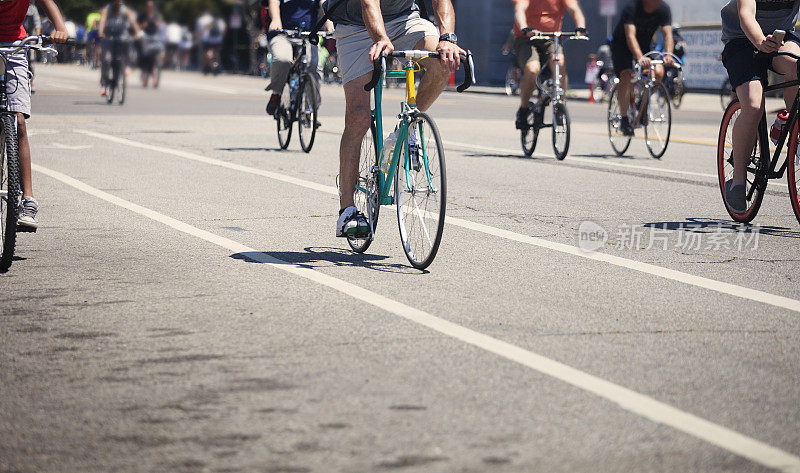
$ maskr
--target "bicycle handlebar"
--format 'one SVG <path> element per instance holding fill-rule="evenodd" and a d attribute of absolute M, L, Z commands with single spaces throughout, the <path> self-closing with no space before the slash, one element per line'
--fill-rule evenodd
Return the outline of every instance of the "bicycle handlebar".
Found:
<path fill-rule="evenodd" d="M 589 41 L 589 36 L 583 33 L 573 32 L 538 32 L 533 36 L 527 38 L 532 39 L 548 39 L 557 37 L 578 40 L 584 40 Z"/>
<path fill-rule="evenodd" d="M 56 44 L 49 35 L 33 35 L 11 43 L 10 47 L 0 48 L 0 52 L 12 55 L 16 54 L 24 49 L 47 50 L 58 53 L 53 48 L 45 47 Z M 69 39 L 61 44 L 71 45 L 75 45 L 76 43 L 74 39 Z"/>
<path fill-rule="evenodd" d="M 429 58 L 440 58 L 439 52 L 433 51 L 409 50 L 404 51 L 395 51 L 387 55 L 382 56 L 373 62 L 373 74 L 369 83 L 363 87 L 365 91 L 370 91 L 376 86 L 386 68 L 386 57 L 397 58 L 418 59 Z M 475 83 L 473 55 L 468 49 L 466 55 L 459 54 L 465 69 L 465 78 L 463 83 L 457 87 L 457 92 L 461 93 L 466 90 Z"/>

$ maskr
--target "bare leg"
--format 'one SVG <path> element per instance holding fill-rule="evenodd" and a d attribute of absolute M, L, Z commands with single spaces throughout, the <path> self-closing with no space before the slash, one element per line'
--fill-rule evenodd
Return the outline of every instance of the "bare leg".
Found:
<path fill-rule="evenodd" d="M 737 95 L 741 104 L 741 112 L 734 125 L 732 135 L 733 142 L 734 176 L 734 185 L 745 185 L 747 173 L 746 168 L 756 140 L 758 126 L 763 113 L 764 102 L 763 87 L 759 81 L 750 81 L 736 88 Z"/>
<path fill-rule="evenodd" d="M 340 169 L 339 173 L 340 195 L 340 208 L 343 209 L 354 205 L 354 193 L 358 176 L 360 155 L 362 140 L 371 123 L 370 95 L 363 87 L 370 81 L 372 74 L 371 72 L 344 84 L 344 89 L 346 102 L 345 121 L 345 126 L 340 145 Z"/>
<path fill-rule="evenodd" d="M 417 94 L 417 105 L 418 109 L 424 112 L 430 108 L 446 86 L 450 76 L 450 72 L 444 67 L 439 59 L 429 58 L 421 61 L 421 65 L 425 68 L 425 74 L 421 81 Z M 434 51 L 438 44 L 438 38 L 431 36 L 427 36 L 415 45 L 415 49 Z"/>
<path fill-rule="evenodd" d="M 527 108 L 528 105 L 531 99 L 532 94 L 536 87 L 536 81 L 541 69 L 540 63 L 537 61 L 528 61 L 523 69 L 523 73 L 519 88 L 520 94 L 520 108 Z"/>
<path fill-rule="evenodd" d="M 795 60 L 791 58 L 783 56 L 778 56 L 773 61 L 773 66 L 776 71 L 784 75 L 782 81 L 797 80 L 797 65 Z M 783 95 L 787 110 L 791 108 L 793 104 L 798 91 L 797 86 L 783 89 Z M 792 53 L 796 55 L 800 55 L 800 45 L 794 42 L 790 41 L 784 44 L 779 50 Z"/>
<path fill-rule="evenodd" d="M 631 82 L 633 75 L 633 71 L 629 69 L 621 72 L 620 74 L 618 88 L 618 99 L 620 110 L 621 117 L 627 117 L 630 106 Z"/>
<path fill-rule="evenodd" d="M 25 118 L 20 112 L 17 116 L 19 153 L 20 180 L 22 185 L 23 197 L 33 197 L 31 170 L 31 156 Z"/>

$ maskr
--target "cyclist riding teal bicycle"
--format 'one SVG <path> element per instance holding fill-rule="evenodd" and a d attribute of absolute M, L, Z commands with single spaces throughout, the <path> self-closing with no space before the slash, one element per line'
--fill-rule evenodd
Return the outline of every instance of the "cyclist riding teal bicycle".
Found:
<path fill-rule="evenodd" d="M 664 49 L 666 53 L 673 53 L 674 46 L 672 31 L 672 19 L 670 7 L 662 0 L 632 0 L 622 11 L 620 20 L 614 31 L 611 44 L 612 56 L 616 75 L 619 77 L 619 106 L 621 117 L 620 129 L 625 136 L 634 136 L 634 129 L 628 115 L 631 93 L 631 82 L 634 74 L 632 66 L 634 59 L 645 71 L 651 67 L 651 59 L 645 54 L 649 51 L 652 40 L 655 34 L 660 28 L 664 39 Z M 671 54 L 666 54 L 663 59 L 666 66 L 670 66 L 675 63 Z M 663 76 L 663 67 L 659 66 L 656 69 L 656 77 L 660 81 Z"/>
<path fill-rule="evenodd" d="M 554 59 L 555 49 L 554 42 L 550 39 L 528 39 L 540 32 L 549 33 L 560 32 L 565 11 L 569 12 L 576 24 L 576 32 L 586 34 L 586 25 L 585 18 L 577 0 L 512 0 L 514 7 L 514 29 L 515 35 L 514 48 L 518 66 L 523 70 L 523 76 L 520 82 L 520 107 L 517 112 L 516 121 L 516 128 L 521 130 L 526 128 L 529 105 L 532 93 L 537 87 L 537 77 L 541 71 L 541 67 L 546 64 L 553 70 L 552 60 L 557 60 L 562 71 L 566 71 L 564 54 Z M 562 77 L 562 88 L 566 90 L 567 78 L 565 72 Z"/>
<path fill-rule="evenodd" d="M 741 104 L 741 112 L 733 127 L 733 143 L 734 177 L 727 182 L 726 197 L 728 205 L 736 212 L 744 212 L 747 208 L 746 182 L 748 162 L 755 143 L 758 125 L 764 110 L 764 87 L 767 82 L 768 68 L 782 75 L 784 80 L 789 81 L 797 78 L 796 60 L 783 56 L 771 57 L 754 53 L 772 53 L 783 50 L 800 56 L 800 37 L 792 32 L 800 7 L 800 0 L 732 0 L 721 10 L 722 26 L 722 39 L 725 44 L 722 56 L 723 63 L 727 69 L 731 84 Z M 784 88 L 784 100 L 788 109 L 794 103 L 797 87 Z M 772 34 L 778 29 L 786 33 L 785 38 L 779 38 Z"/>
<path fill-rule="evenodd" d="M 336 237 L 367 236 L 370 230 L 367 218 L 354 206 L 354 194 L 359 172 L 359 164 L 362 140 L 371 125 L 370 93 L 363 88 L 369 83 L 373 73 L 373 61 L 395 50 L 415 49 L 439 51 L 441 59 L 428 58 L 420 61 L 426 72 L 420 84 L 416 102 L 419 109 L 424 112 L 431 106 L 447 84 L 450 75 L 460 64 L 459 54 L 466 54 L 457 44 L 454 9 L 450 0 L 432 0 L 438 26 L 420 17 L 415 0 L 328 0 L 323 6 L 336 26 L 335 34 L 346 101 L 345 127 L 340 146 L 340 210 L 336 228 Z M 412 134 L 408 144 L 413 148 L 416 137 Z"/>
<path fill-rule="evenodd" d="M 8 57 L 6 74 L 8 110 L 17 114 L 17 127 L 19 146 L 20 179 L 22 186 L 23 197 L 19 214 L 18 225 L 34 230 L 38 227 L 37 213 L 39 206 L 33 196 L 31 169 L 31 155 L 26 124 L 26 120 L 31 115 L 31 93 L 26 51 L 24 50 Z M 0 2 L 0 47 L 10 46 L 14 41 L 23 39 L 28 36 L 23 24 L 30 4 L 29 0 L 12 0 Z M 40 5 L 43 7 L 56 29 L 51 36 L 54 42 L 63 43 L 69 38 L 61 13 L 54 0 L 40 0 Z"/>

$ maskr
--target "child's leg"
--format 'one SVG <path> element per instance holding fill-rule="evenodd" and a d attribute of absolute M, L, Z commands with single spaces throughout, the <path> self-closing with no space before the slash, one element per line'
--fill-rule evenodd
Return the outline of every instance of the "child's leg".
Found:
<path fill-rule="evenodd" d="M 741 105 L 741 112 L 734 125 L 732 136 L 733 140 L 734 178 L 734 185 L 745 185 L 747 174 L 746 168 L 756 140 L 758 126 L 763 114 L 764 99 L 762 82 L 756 80 L 747 82 L 736 88 L 736 92 Z"/>
<path fill-rule="evenodd" d="M 23 193 L 23 197 L 33 197 L 31 170 L 31 156 L 28 136 L 26 126 L 26 121 L 22 113 L 17 114 L 19 154 L 20 177 Z"/>

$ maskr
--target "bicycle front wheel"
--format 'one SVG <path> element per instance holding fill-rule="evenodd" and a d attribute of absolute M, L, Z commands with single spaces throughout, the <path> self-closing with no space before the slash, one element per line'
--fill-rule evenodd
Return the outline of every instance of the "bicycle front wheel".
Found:
<path fill-rule="evenodd" d="M 649 95 L 644 126 L 646 145 L 651 156 L 656 159 L 660 159 L 665 153 L 668 146 L 671 132 L 671 99 L 663 84 L 659 83 L 649 88 Z"/>
<path fill-rule="evenodd" d="M 555 103 L 553 109 L 553 126 L 552 130 L 553 146 L 555 156 L 557 160 L 563 160 L 567 155 L 570 144 L 570 118 L 565 104 L 561 103 Z"/>
<path fill-rule="evenodd" d="M 118 99 L 118 104 L 122 106 L 125 102 L 127 89 L 127 76 L 125 72 L 125 67 L 121 65 L 121 70 L 119 73 L 119 80 L 118 82 L 119 86 L 119 90 L 117 95 Z"/>
<path fill-rule="evenodd" d="M 738 212 L 729 207 L 726 195 L 734 180 L 733 139 L 733 129 L 741 111 L 741 104 L 735 99 L 728 107 L 724 115 L 720 128 L 717 147 L 717 160 L 719 184 L 725 208 L 733 220 L 743 223 L 748 223 L 753 220 L 759 211 L 767 184 L 767 180 L 763 174 L 764 170 L 770 157 L 762 157 L 758 141 L 754 145 L 749 157 L 746 168 L 747 172 L 745 179 L 745 189 L 747 201 L 747 208 L 742 212 Z"/>
<path fill-rule="evenodd" d="M 20 193 L 18 151 L 18 142 L 15 123 L 16 117 L 11 114 L 2 114 L 0 126 L 0 239 L 2 244 L 0 248 L 0 272 L 8 270 L 12 263 L 15 246 Z"/>
<path fill-rule="evenodd" d="M 537 144 L 539 132 L 540 128 L 536 118 L 537 114 L 535 110 L 539 105 L 532 102 L 529 105 L 529 109 L 526 121 L 526 127 L 520 130 L 521 143 L 523 151 L 526 157 L 532 156 Z"/>
<path fill-rule="evenodd" d="M 374 238 L 374 233 L 377 225 L 380 207 L 378 181 L 379 167 L 379 156 L 377 152 L 377 145 L 374 121 L 362 140 L 359 165 L 359 172 L 354 195 L 354 202 L 357 209 L 366 216 L 371 225 L 372 233 L 367 237 L 361 238 L 347 237 L 348 243 L 355 252 L 362 253 L 367 250 Z M 388 155 L 385 159 L 391 159 Z"/>
<path fill-rule="evenodd" d="M 292 120 L 293 116 L 291 110 L 292 105 L 291 100 L 291 93 L 290 86 L 287 84 L 284 88 L 281 97 L 280 103 L 275 113 L 275 118 L 277 126 L 278 140 L 281 149 L 287 149 L 289 145 L 292 133 Z"/>
<path fill-rule="evenodd" d="M 409 135 L 416 135 L 410 142 L 418 142 L 420 146 L 404 146 L 397 168 L 395 179 L 395 199 L 402 246 L 409 261 L 416 269 L 425 269 L 431 264 L 437 253 L 440 245 L 444 226 L 446 206 L 446 175 L 444 149 L 437 127 L 429 116 L 420 112 L 415 115 L 409 125 Z"/>
<path fill-rule="evenodd" d="M 622 116 L 620 111 L 619 98 L 619 88 L 616 84 L 612 89 L 610 96 L 608 110 L 608 126 L 609 140 L 613 149 L 618 156 L 622 156 L 627 150 L 630 145 L 632 138 L 631 136 L 625 136 L 621 128 L 621 124 Z M 632 108 L 635 105 L 629 104 Z"/>
<path fill-rule="evenodd" d="M 796 218 L 800 223 L 800 155 L 798 155 L 798 141 L 800 138 L 800 130 L 796 121 L 789 140 L 787 159 L 787 176 L 790 200 Z"/>
<path fill-rule="evenodd" d="M 298 113 L 298 130 L 301 146 L 304 152 L 309 153 L 313 147 L 317 126 L 317 109 L 318 105 L 316 95 L 316 90 L 314 81 L 309 77 L 303 83 Z"/>

